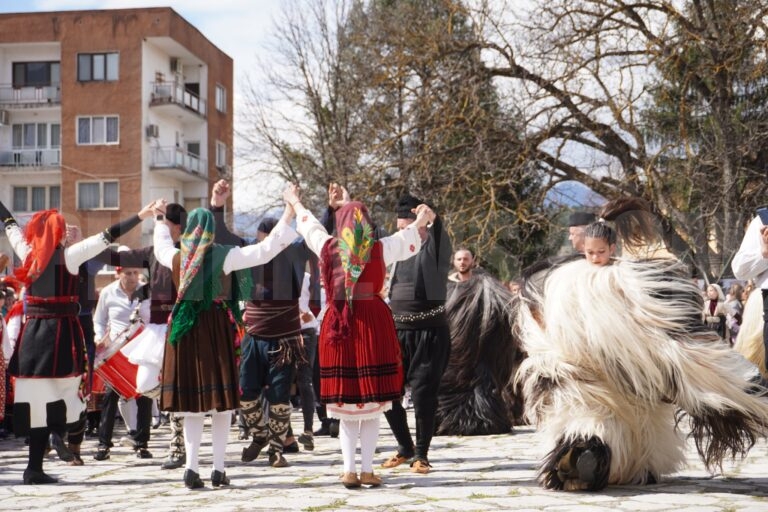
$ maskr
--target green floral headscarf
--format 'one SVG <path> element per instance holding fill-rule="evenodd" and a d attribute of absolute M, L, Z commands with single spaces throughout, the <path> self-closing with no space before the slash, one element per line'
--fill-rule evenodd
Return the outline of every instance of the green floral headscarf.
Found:
<path fill-rule="evenodd" d="M 179 287 L 176 302 L 169 318 L 169 331 L 168 342 L 175 347 L 179 340 L 193 328 L 202 312 L 210 309 L 214 299 L 220 296 L 222 289 L 222 276 L 224 261 L 231 247 L 214 243 L 215 223 L 213 214 L 207 209 L 197 208 L 189 214 L 184 232 L 180 241 L 180 270 Z M 238 302 L 250 297 L 251 285 L 250 271 L 237 271 L 233 280 L 232 299 L 227 300 L 237 322 L 242 321 Z"/>

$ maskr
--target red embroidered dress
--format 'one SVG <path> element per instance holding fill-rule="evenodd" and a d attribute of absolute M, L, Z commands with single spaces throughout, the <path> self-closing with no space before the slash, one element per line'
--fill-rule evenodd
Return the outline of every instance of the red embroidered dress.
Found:
<path fill-rule="evenodd" d="M 421 241 L 414 226 L 373 243 L 368 258 L 350 292 L 352 299 L 345 305 L 343 277 L 337 268 L 325 268 L 321 270 L 327 295 L 326 311 L 321 324 L 318 349 L 320 360 L 320 400 L 327 405 L 329 417 L 369 419 L 390 408 L 392 400 L 399 399 L 403 383 L 402 357 L 390 309 L 379 295 L 384 285 L 386 273 L 386 265 L 409 258 L 418 252 Z M 307 244 L 321 259 L 321 266 L 333 261 L 332 245 L 339 240 L 328 235 L 323 226 L 305 209 L 298 213 L 297 231 L 304 237 Z M 329 286 L 328 281 L 335 282 Z"/>

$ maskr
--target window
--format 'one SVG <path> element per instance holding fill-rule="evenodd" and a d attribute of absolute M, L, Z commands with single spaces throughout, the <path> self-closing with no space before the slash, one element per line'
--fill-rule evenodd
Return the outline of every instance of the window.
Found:
<path fill-rule="evenodd" d="M 78 145 L 99 144 L 115 144 L 119 142 L 119 122 L 117 116 L 95 116 L 91 117 L 77 117 L 77 139 Z"/>
<path fill-rule="evenodd" d="M 42 87 L 60 83 L 60 62 L 14 62 L 12 68 L 12 77 L 13 87 L 17 88 L 26 87 Z"/>
<path fill-rule="evenodd" d="M 226 144 L 216 141 L 216 148 L 215 163 L 216 167 L 224 167 L 226 164 Z"/>
<path fill-rule="evenodd" d="M 60 147 L 60 125 L 57 123 L 52 124 L 40 123 L 26 123 L 22 124 L 12 124 L 12 149 L 35 149 L 56 148 Z M 50 146 L 48 142 L 50 139 Z"/>
<path fill-rule="evenodd" d="M 52 208 L 60 208 L 60 186 L 28 186 L 13 187 L 13 205 L 14 211 L 23 212 L 32 212 L 44 210 Z"/>
<path fill-rule="evenodd" d="M 216 85 L 215 92 L 215 102 L 216 108 L 219 112 L 226 113 L 226 105 L 227 101 L 226 90 L 222 85 Z"/>
<path fill-rule="evenodd" d="M 77 182 L 77 208 L 81 210 L 98 209 L 114 209 L 119 208 L 119 181 L 99 181 L 95 182 Z"/>
<path fill-rule="evenodd" d="M 77 73 L 78 81 L 84 82 L 87 81 L 114 81 L 119 79 L 119 53 L 95 53 L 93 54 L 78 54 L 78 68 Z"/>

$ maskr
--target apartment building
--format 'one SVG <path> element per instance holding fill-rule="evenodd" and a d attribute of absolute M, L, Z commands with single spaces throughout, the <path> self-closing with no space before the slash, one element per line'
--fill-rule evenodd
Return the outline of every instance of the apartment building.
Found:
<path fill-rule="evenodd" d="M 125 9 L 0 14 L 0 198 L 21 221 L 42 209 L 59 208 L 70 222 L 79 224 L 87 236 L 140 209 L 142 205 L 160 196 L 189 208 L 207 205 L 210 187 L 218 178 L 231 176 L 233 129 L 232 89 L 233 61 L 170 7 Z M 151 243 L 151 221 L 146 222 L 120 241 L 136 248 Z M 11 251 L 6 237 L 0 233 L 0 251 Z"/>

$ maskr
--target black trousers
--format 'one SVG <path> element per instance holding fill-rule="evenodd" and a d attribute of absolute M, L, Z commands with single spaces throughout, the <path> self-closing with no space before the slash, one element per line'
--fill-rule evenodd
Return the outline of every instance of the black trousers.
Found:
<path fill-rule="evenodd" d="M 99 448 L 111 448 L 113 445 L 112 440 L 119 395 L 115 390 L 107 386 L 102 405 L 102 411 L 99 429 Z M 137 408 L 137 430 L 133 437 L 136 443 L 136 448 L 146 448 L 150 437 L 150 433 L 152 417 L 152 399 L 140 395 L 136 400 Z"/>
<path fill-rule="evenodd" d="M 406 412 L 399 400 L 394 401 L 392 409 L 384 414 L 398 443 L 398 453 L 403 456 L 426 460 L 435 428 L 435 414 L 438 403 L 438 389 L 450 356 L 450 334 L 448 326 L 444 326 L 415 330 L 398 329 L 397 333 L 403 358 L 404 384 L 410 386 L 416 422 L 416 443 L 414 444 L 407 422 Z"/>

